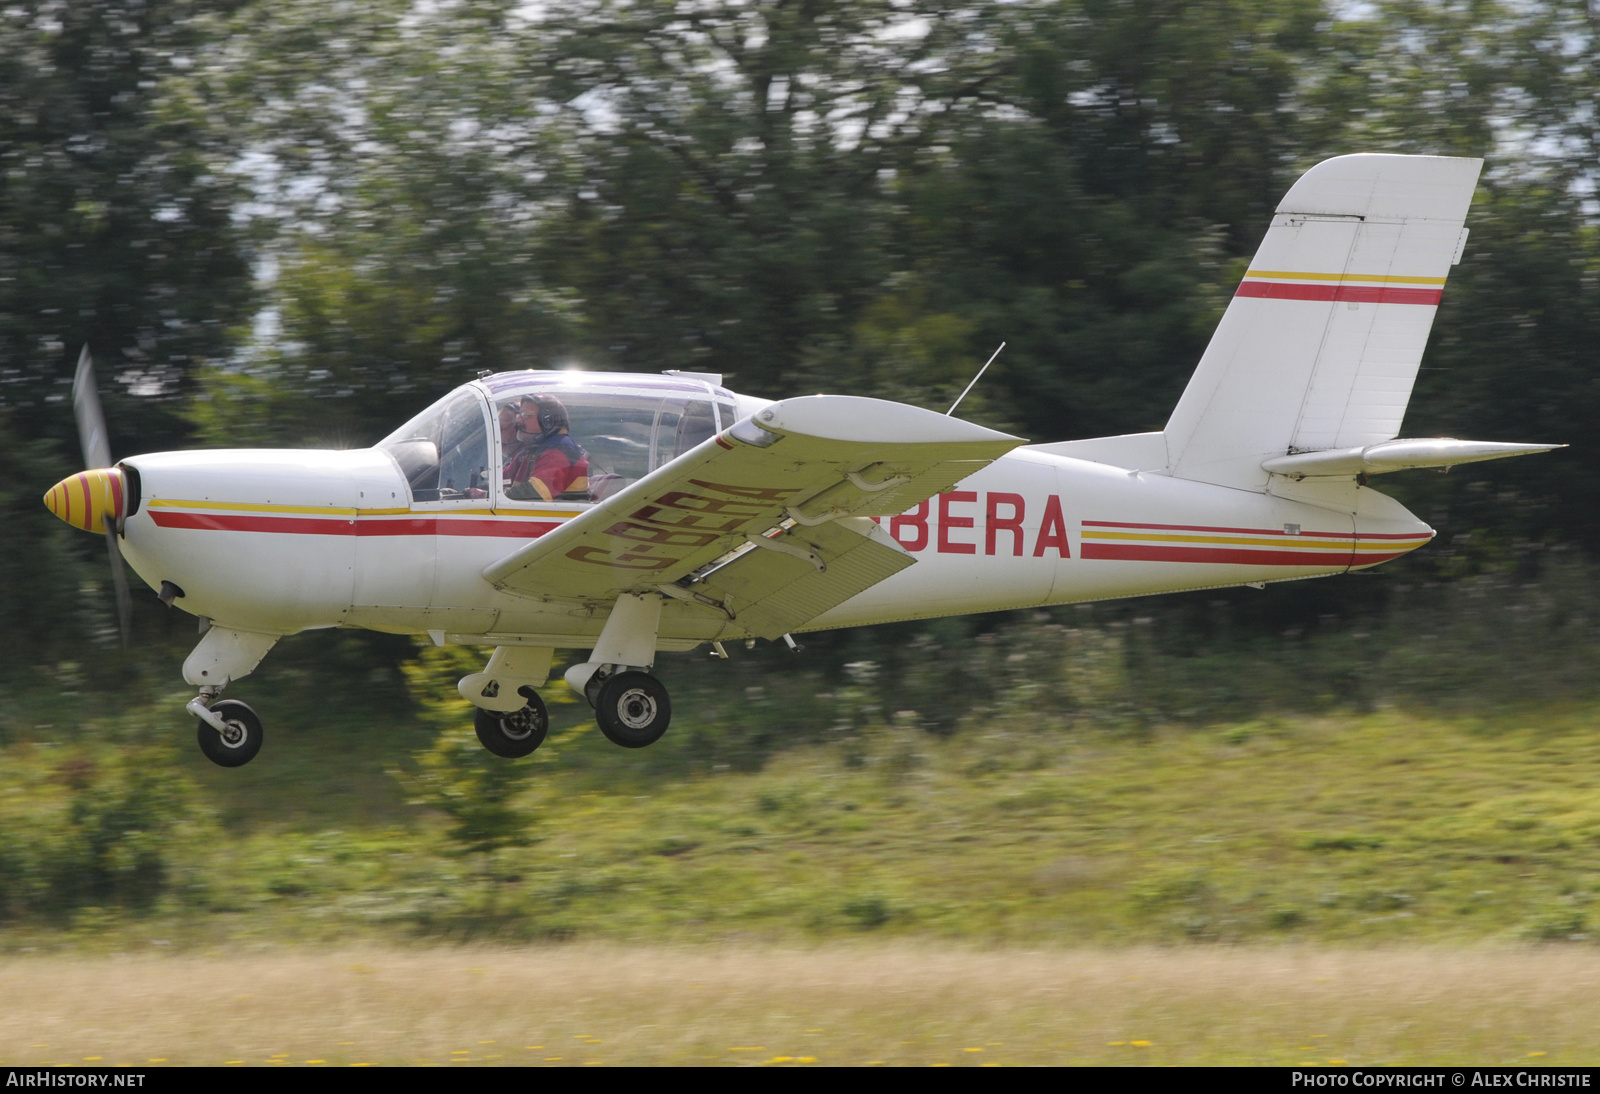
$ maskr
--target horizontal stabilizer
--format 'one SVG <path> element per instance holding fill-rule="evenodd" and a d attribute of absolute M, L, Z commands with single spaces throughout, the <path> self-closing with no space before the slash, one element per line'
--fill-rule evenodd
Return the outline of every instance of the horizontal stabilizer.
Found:
<path fill-rule="evenodd" d="M 1543 452 L 1566 446 L 1557 444 L 1520 444 L 1436 438 L 1432 439 L 1399 439 L 1366 446 L 1278 456 L 1264 461 L 1261 466 L 1268 472 L 1298 480 L 1309 477 L 1347 477 L 1378 474 L 1414 468 L 1447 468 L 1456 465 Z"/>

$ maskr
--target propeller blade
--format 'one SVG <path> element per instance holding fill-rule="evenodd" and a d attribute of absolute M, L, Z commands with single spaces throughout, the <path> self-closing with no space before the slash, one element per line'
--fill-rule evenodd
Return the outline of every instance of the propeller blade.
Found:
<path fill-rule="evenodd" d="M 130 639 L 131 617 L 131 598 L 119 545 L 115 519 L 108 514 L 103 519 L 115 593 L 119 627 L 123 648 L 127 649 Z"/>
<path fill-rule="evenodd" d="M 111 458 L 107 427 L 97 390 L 91 355 L 86 343 L 80 353 L 73 384 L 73 408 L 78 427 L 85 470 L 96 470 L 111 467 Z M 124 649 L 129 646 L 131 623 L 131 598 L 119 544 L 116 516 L 109 513 L 102 517 L 114 587 L 121 642 Z"/>
<path fill-rule="evenodd" d="M 73 407 L 78 426 L 85 469 L 91 470 L 109 467 L 111 463 L 108 434 L 104 415 L 98 396 L 92 360 L 86 343 L 80 354 L 73 385 Z"/>

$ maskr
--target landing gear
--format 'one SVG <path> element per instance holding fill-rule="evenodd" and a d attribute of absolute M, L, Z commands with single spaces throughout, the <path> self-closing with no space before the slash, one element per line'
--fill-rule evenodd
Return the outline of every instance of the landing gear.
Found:
<path fill-rule="evenodd" d="M 664 734 L 670 722 L 671 708 L 667 691 L 660 681 L 644 672 L 626 671 L 605 678 L 594 698 L 597 721 L 602 732 L 613 743 L 626 748 L 641 748 L 654 743 Z"/>
<path fill-rule="evenodd" d="M 249 674 L 278 640 L 278 636 L 238 630 L 222 626 L 211 626 L 205 633 L 198 645 L 185 661 L 183 669 L 184 679 L 199 688 L 199 695 L 188 703 L 185 709 L 199 719 L 198 742 L 206 757 L 220 766 L 232 768 L 246 764 L 260 751 L 263 740 L 262 722 L 247 704 L 234 700 L 220 701 L 219 694 L 229 683 Z"/>
<path fill-rule="evenodd" d="M 504 712 L 476 709 L 475 730 L 481 744 L 492 754 L 505 758 L 519 758 L 531 754 L 545 741 L 549 726 L 549 718 L 546 706 L 532 687 L 521 687 L 518 694 L 527 699 L 526 705 L 516 711 Z"/>
<path fill-rule="evenodd" d="M 218 729 L 211 720 L 203 718 L 198 722 L 197 739 L 201 750 L 207 758 L 217 765 L 229 768 L 242 766 L 255 757 L 262 747 L 263 729 L 261 721 L 252 708 L 242 702 L 234 700 L 222 700 L 209 705 L 208 712 L 222 725 Z"/>

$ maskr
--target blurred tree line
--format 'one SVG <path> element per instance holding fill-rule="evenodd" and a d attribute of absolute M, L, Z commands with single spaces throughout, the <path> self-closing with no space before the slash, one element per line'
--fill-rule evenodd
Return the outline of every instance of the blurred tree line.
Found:
<path fill-rule="evenodd" d="M 78 459 L 67 394 L 78 346 L 89 342 L 99 359 L 116 455 L 175 445 L 364 445 L 479 368 L 561 367 L 718 370 L 737 389 L 770 397 L 820 390 L 869 394 L 943 408 L 1001 339 L 1010 345 L 963 412 L 1041 441 L 1161 428 L 1287 185 L 1320 158 L 1360 150 L 1486 156 L 1466 257 L 1446 292 L 1405 432 L 1572 443 L 1563 454 L 1380 483 L 1446 533 L 1405 571 L 1423 585 L 1496 570 L 1528 573 L 1546 548 L 1600 549 L 1600 461 L 1590 440 L 1600 401 L 1600 207 L 1600 6 L 1563 0 L 1072 0 L 953 4 L 933 0 L 572 3 L 380 0 L 23 0 L 0 13 L 0 486 L 7 549 L 0 553 L 0 623 L 11 637 L 2 674 L 68 658 L 115 662 L 98 545 L 48 517 L 37 498 Z M 1347 580 L 1276 590 L 1230 613 L 1267 634 L 1357 603 L 1381 609 L 1388 585 Z M 1174 643 L 1218 632 L 1213 600 L 1174 601 Z M 146 604 L 139 626 L 148 639 L 175 629 Z"/>

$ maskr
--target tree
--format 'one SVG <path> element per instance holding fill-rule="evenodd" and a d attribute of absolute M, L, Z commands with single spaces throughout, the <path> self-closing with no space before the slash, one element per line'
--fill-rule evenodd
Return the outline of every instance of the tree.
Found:
<path fill-rule="evenodd" d="M 88 343 L 100 359 L 115 454 L 172 446 L 185 432 L 175 412 L 196 362 L 229 355 L 235 328 L 248 314 L 251 284 L 246 240 L 232 218 L 240 196 L 239 181 L 225 170 L 234 153 L 194 120 L 193 104 L 164 99 L 165 79 L 186 66 L 232 3 L 197 0 L 102 0 L 66 5 L 35 1 L 10 6 L 0 18 L 0 322 L 0 404 L 21 411 L 13 426 L 32 436 L 73 437 L 65 396 L 79 348 Z"/>

